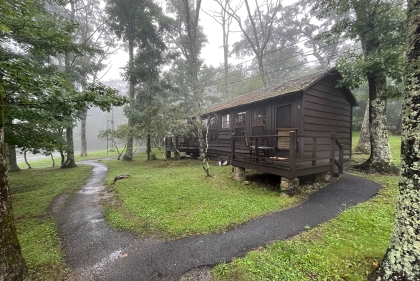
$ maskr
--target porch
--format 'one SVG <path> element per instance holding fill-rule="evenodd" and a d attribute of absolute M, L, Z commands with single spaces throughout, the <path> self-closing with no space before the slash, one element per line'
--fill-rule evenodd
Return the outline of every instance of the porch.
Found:
<path fill-rule="evenodd" d="M 197 138 L 196 138 L 192 136 L 166 136 L 165 139 L 165 145 L 166 157 L 169 158 L 171 157 L 171 153 L 173 152 L 175 158 L 179 157 L 179 153 L 185 153 L 186 155 L 190 155 L 194 157 L 198 157 L 199 155 L 199 146 Z"/>
<path fill-rule="evenodd" d="M 343 147 L 337 139 L 335 134 L 315 136 L 297 135 L 296 130 L 289 131 L 285 135 L 284 130 L 276 135 L 249 136 L 232 136 L 231 141 L 231 149 L 230 164 L 233 166 L 278 175 L 289 179 L 309 175 L 326 172 L 334 172 L 343 173 Z M 248 149 L 246 153 L 243 153 L 244 145 Z"/>

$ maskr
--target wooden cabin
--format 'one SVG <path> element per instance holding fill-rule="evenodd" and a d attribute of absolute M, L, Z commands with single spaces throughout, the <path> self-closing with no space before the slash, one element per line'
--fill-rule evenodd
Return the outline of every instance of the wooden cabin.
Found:
<path fill-rule="evenodd" d="M 358 104 L 352 92 L 346 88 L 337 87 L 337 83 L 342 77 L 335 68 L 327 71 L 319 72 L 246 94 L 212 106 L 206 109 L 203 116 L 209 126 L 207 156 L 211 159 L 223 162 L 227 161 L 233 166 L 246 168 L 291 178 L 335 170 L 342 171 L 343 161 L 351 159 L 352 133 L 352 107 Z"/>

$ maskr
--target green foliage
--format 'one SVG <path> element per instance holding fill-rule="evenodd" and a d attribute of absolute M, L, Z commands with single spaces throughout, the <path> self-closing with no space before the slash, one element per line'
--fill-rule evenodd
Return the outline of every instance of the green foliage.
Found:
<path fill-rule="evenodd" d="M 24 1 L 7 1 L 1 7 L 0 13 L 4 24 L 11 31 L 0 33 L 0 82 L 4 90 L 5 115 L 6 121 L 5 134 L 6 142 L 22 149 L 37 152 L 42 151 L 47 154 L 57 149 L 61 149 L 65 147 L 61 127 L 72 127 L 77 112 L 91 106 L 98 106 L 104 110 L 109 110 L 112 105 L 123 105 L 127 100 L 118 96 L 116 92 L 110 88 L 97 83 L 86 85 L 85 91 L 77 91 L 66 75 L 59 71 L 59 66 L 54 64 L 60 54 L 70 52 L 78 56 L 94 51 L 84 43 L 80 44 L 73 43 L 72 36 L 78 26 L 56 13 L 52 13 L 55 4 L 47 9 L 46 2 Z"/>
<path fill-rule="evenodd" d="M 206 177 L 202 172 L 201 162 L 190 159 L 186 160 L 170 161 L 169 167 L 162 161 L 147 162 L 143 153 L 131 163 L 116 161 L 109 161 L 105 163 L 109 168 L 109 175 L 107 180 L 108 188 L 114 192 L 114 198 L 106 204 L 106 217 L 113 226 L 132 230 L 142 235 L 155 235 L 172 238 L 223 231 L 230 227 L 240 224 L 269 212 L 281 209 L 296 203 L 305 198 L 293 198 L 286 196 L 279 196 L 278 192 L 269 190 L 264 186 L 253 183 L 247 186 L 240 182 L 231 181 L 231 167 L 213 167 L 213 177 Z M 114 176 L 122 173 L 131 175 L 128 179 L 120 180 L 111 186 Z M 112 201 L 119 202 L 112 205 Z"/>
<path fill-rule="evenodd" d="M 314 6 L 320 13 L 320 17 L 327 18 L 333 14 L 342 15 L 342 19 L 333 26 L 331 33 L 322 34 L 322 37 L 327 39 L 338 35 L 353 40 L 362 46 L 349 53 L 339 59 L 338 64 L 340 71 L 344 75 L 343 84 L 352 88 L 356 87 L 366 81 L 368 76 L 373 74 L 389 77 L 397 82 L 401 82 L 404 64 L 404 41 L 401 37 L 405 32 L 405 14 L 404 7 L 401 0 L 382 1 L 379 5 L 376 1 L 367 0 L 359 1 L 347 1 L 341 0 L 337 1 L 327 0 L 317 1 Z"/>
<path fill-rule="evenodd" d="M 77 169 L 38 169 L 24 170 L 9 174 L 10 187 L 12 195 L 14 214 L 19 239 L 23 254 L 30 273 L 32 280 L 57 280 L 63 278 L 67 270 L 64 260 L 61 244 L 57 232 L 57 226 L 49 212 L 49 208 L 52 201 L 57 195 L 63 192 L 72 192 L 82 185 L 92 170 L 91 166 L 80 165 Z"/>

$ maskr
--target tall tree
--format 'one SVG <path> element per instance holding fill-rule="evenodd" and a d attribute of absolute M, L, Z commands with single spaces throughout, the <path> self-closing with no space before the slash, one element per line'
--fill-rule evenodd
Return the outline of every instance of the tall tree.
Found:
<path fill-rule="evenodd" d="M 232 8 L 229 4 L 229 9 L 227 11 L 237 22 L 242 33 L 257 59 L 259 72 L 265 88 L 269 84 L 265 72 L 266 72 L 264 64 L 264 54 L 272 33 L 276 15 L 281 8 L 280 0 L 273 0 L 265 1 L 263 5 L 256 0 L 255 3 L 256 6 L 253 13 L 248 0 L 242 0 L 237 8 Z M 247 20 L 243 21 L 240 16 L 238 10 L 245 4 L 247 15 Z"/>
<path fill-rule="evenodd" d="M 135 75 L 134 55 L 136 47 L 140 49 L 150 44 L 149 40 L 153 41 L 156 36 L 156 30 L 162 28 L 162 16 L 161 9 L 151 0 L 107 0 L 107 11 L 110 17 L 109 25 L 117 37 L 128 43 L 129 59 L 126 69 L 125 76 L 129 83 L 129 97 L 131 101 L 130 106 L 134 111 L 135 103 L 135 87 L 141 79 Z M 123 159 L 130 162 L 133 158 L 133 137 L 129 135 L 127 142 L 127 148 Z M 133 118 L 128 115 L 129 130 L 133 129 L 135 125 Z"/>
<path fill-rule="evenodd" d="M 73 61 L 72 66 L 76 75 L 76 82 L 78 86 L 82 91 L 86 90 L 87 85 L 90 81 L 94 83 L 100 80 L 99 73 L 107 66 L 103 63 L 112 53 L 116 52 L 117 48 L 112 32 L 108 27 L 106 23 L 108 19 L 105 10 L 100 7 L 102 1 L 98 0 L 77 0 L 74 2 L 75 10 L 75 22 L 78 22 L 79 27 L 73 38 L 75 42 L 87 44 L 100 52 L 86 52 L 81 56 L 77 56 Z M 81 156 L 87 156 L 86 121 L 87 123 L 87 109 L 80 111 L 79 115 L 81 126 L 80 137 L 81 135 Z"/>
<path fill-rule="evenodd" d="M 405 80 L 404 78 L 405 87 L 403 107 L 403 128 L 401 148 L 401 173 L 399 183 L 399 190 L 396 215 L 394 229 L 389 247 L 377 273 L 376 280 L 420 280 L 420 171 L 419 167 L 420 155 L 420 39 L 420 0 L 408 0 L 407 18 L 408 32 L 406 42 L 406 47 Z"/>
<path fill-rule="evenodd" d="M 391 88 L 387 83 L 387 77 L 401 82 L 403 63 L 403 45 L 400 37 L 404 32 L 404 13 L 402 5 L 402 1 L 396 0 L 385 1 L 369 0 L 358 1 L 354 0 L 349 1 L 341 0 L 337 1 L 329 0 L 316 1 L 315 8 L 320 9 L 320 16 L 327 17 L 332 13 L 347 16 L 333 26 L 333 34 L 344 34 L 344 37 L 361 43 L 362 55 L 354 52 L 339 61 L 339 67 L 344 77 L 343 83 L 351 87 L 355 87 L 367 80 L 369 87 L 369 121 L 371 152 L 369 159 L 359 167 L 364 168 L 372 167 L 380 172 L 396 172 L 396 168 L 392 163 L 386 121 L 386 108 L 388 96 Z"/>
<path fill-rule="evenodd" d="M 204 12 L 214 19 L 222 28 L 223 44 L 223 51 L 224 61 L 223 65 L 224 69 L 223 75 L 224 83 L 224 100 L 229 98 L 228 88 L 229 62 L 229 57 L 230 53 L 229 48 L 230 47 L 229 42 L 230 29 L 232 24 L 233 18 L 227 11 L 229 4 L 232 0 L 215 0 L 220 7 L 220 11 L 214 11 Z"/>

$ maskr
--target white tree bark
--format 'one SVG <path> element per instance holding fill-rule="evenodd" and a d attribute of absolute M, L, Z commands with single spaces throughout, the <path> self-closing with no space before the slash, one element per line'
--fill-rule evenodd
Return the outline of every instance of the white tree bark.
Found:
<path fill-rule="evenodd" d="M 405 75 L 405 88 L 403 108 L 403 127 L 401 151 L 401 174 L 399 184 L 399 191 L 395 223 L 390 245 L 378 271 L 379 275 L 376 280 L 420 280 L 420 0 L 409 0 L 407 13 L 408 17 L 407 56 Z"/>
<path fill-rule="evenodd" d="M 360 132 L 360 135 L 357 146 L 355 147 L 355 151 L 360 152 L 367 154 L 371 153 L 370 152 L 371 147 L 370 140 L 369 119 L 369 101 L 366 106 L 366 107 L 362 124 Z"/>

